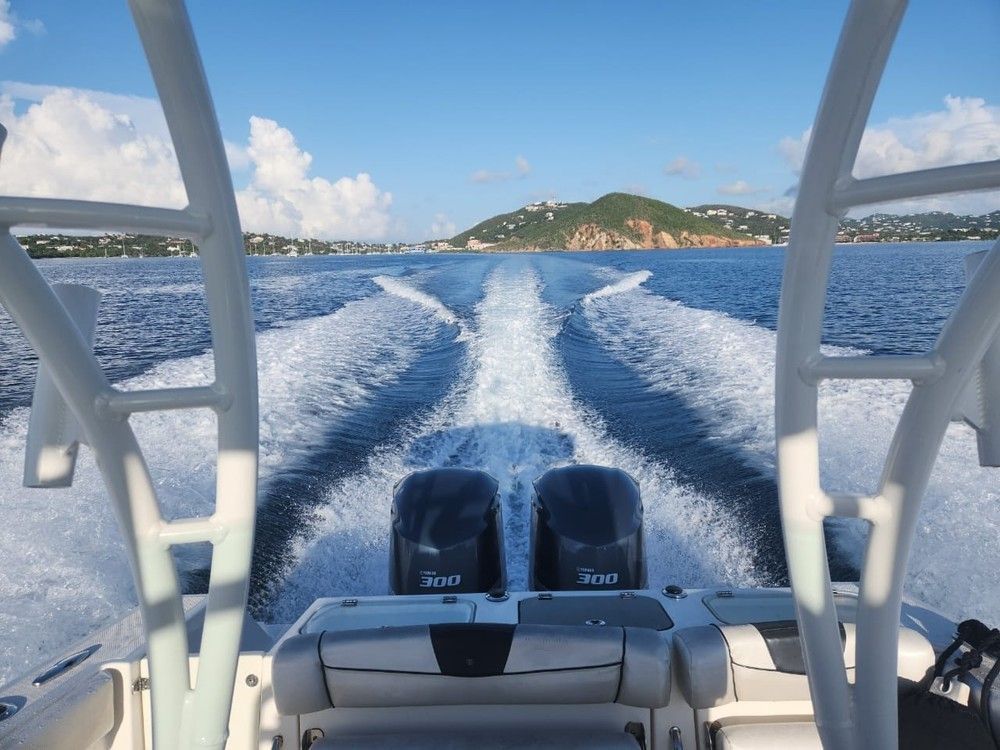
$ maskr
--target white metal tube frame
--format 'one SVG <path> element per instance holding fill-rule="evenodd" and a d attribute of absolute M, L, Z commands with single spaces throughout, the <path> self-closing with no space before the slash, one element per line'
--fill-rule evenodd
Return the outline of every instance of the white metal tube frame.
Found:
<path fill-rule="evenodd" d="M 825 749 L 897 748 L 897 637 L 905 571 L 920 505 L 937 453 L 956 404 L 1000 326 L 1000 242 L 990 250 L 937 339 L 933 352 L 908 360 L 887 357 L 839 361 L 820 354 L 821 333 L 831 256 L 840 218 L 853 206 L 928 194 L 1000 187 L 1000 171 L 995 163 L 944 168 L 858 181 L 851 176 L 872 101 L 906 6 L 906 0 L 853 0 L 832 62 L 803 167 L 785 265 L 779 319 L 776 367 L 776 427 L 778 480 L 785 546 L 817 724 Z M 877 490 L 869 497 L 824 490 L 820 481 L 817 424 L 817 383 L 824 378 L 899 377 L 913 381 L 913 388 L 895 432 Z M 823 525 L 825 516 L 861 517 L 871 525 L 862 567 L 857 624 L 856 683 L 852 692 L 847 680 L 831 587 Z"/>
<path fill-rule="evenodd" d="M 249 579 L 255 515 L 258 450 L 257 376 L 254 332 L 241 229 L 221 135 L 187 12 L 181 0 L 128 0 L 167 120 L 190 205 L 183 211 L 69 201 L 0 197 L 0 301 L 30 341 L 80 426 L 85 441 L 94 452 L 127 545 L 143 617 L 150 664 L 153 744 L 159 750 L 179 748 L 223 748 L 226 740 Z M 200 250 L 212 336 L 215 382 L 207 387 L 124 394 L 112 388 L 86 342 L 53 292 L 9 230 L 19 224 L 139 230 L 192 237 Z M 215 509 L 209 518 L 168 521 L 163 517 L 146 462 L 127 419 L 134 410 L 212 407 L 218 416 L 218 453 Z M 211 541 L 213 551 L 198 674 L 194 686 L 189 679 L 187 638 L 177 575 L 170 549 L 175 544 Z"/>

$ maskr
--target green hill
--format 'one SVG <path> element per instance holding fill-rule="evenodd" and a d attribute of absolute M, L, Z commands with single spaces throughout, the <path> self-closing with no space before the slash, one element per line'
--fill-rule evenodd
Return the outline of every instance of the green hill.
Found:
<path fill-rule="evenodd" d="M 492 251 L 561 249 L 587 250 L 698 247 L 725 247 L 757 244 L 751 238 L 726 228 L 718 223 L 658 200 L 622 193 L 610 193 L 591 203 L 561 203 L 553 201 L 533 203 L 512 212 L 491 217 L 448 241 L 455 248 Z"/>

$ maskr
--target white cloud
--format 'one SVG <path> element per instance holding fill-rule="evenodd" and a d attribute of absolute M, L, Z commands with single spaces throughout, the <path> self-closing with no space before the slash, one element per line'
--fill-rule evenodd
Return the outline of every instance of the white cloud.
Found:
<path fill-rule="evenodd" d="M 474 172 L 470 175 L 470 180 L 475 183 L 480 184 L 485 184 L 505 181 L 510 179 L 512 175 L 508 172 L 499 172 L 481 169 Z"/>
<path fill-rule="evenodd" d="M 14 81 L 1 81 L 0 86 L 0 94 L 5 94 L 16 100 L 40 103 L 51 95 L 62 92 L 69 92 L 86 99 L 111 112 L 128 117 L 137 130 L 156 137 L 169 138 L 167 126 L 158 100 L 145 97 L 119 94 L 82 88 L 70 88 L 41 84 L 36 84 Z"/>
<path fill-rule="evenodd" d="M 514 177 L 521 178 L 527 177 L 532 171 L 532 166 L 524 156 L 519 155 L 515 157 L 515 171 L 496 171 L 484 169 L 476 170 L 470 175 L 470 179 L 473 183 L 484 184 L 503 182 L 513 179 Z"/>
<path fill-rule="evenodd" d="M 769 189 L 765 187 L 754 186 L 743 180 L 736 180 L 736 181 L 718 186 L 717 192 L 723 195 L 751 195 L 765 192 Z"/>
<path fill-rule="evenodd" d="M 14 20 L 9 0 L 0 0 L 0 50 L 16 38 L 16 33 Z"/>
<path fill-rule="evenodd" d="M 701 167 L 698 162 L 691 160 L 684 156 L 678 156 L 665 166 L 663 170 L 664 174 L 670 176 L 678 176 L 687 179 L 697 179 L 701 173 Z"/>
<path fill-rule="evenodd" d="M 884 123 L 868 127 L 863 135 L 854 169 L 854 176 L 862 178 L 970 162 L 988 161 L 1000 158 L 1000 107 L 988 105 L 983 98 L 946 96 L 943 110 L 890 119 Z M 1000 208 L 1000 193 L 989 192 L 918 199 L 882 206 L 877 210 L 911 211 L 944 210 L 966 213 L 980 213 Z M 801 170 L 810 133 L 808 129 L 798 138 L 785 137 L 779 144 L 779 151 L 797 174 Z"/>
<path fill-rule="evenodd" d="M 380 190 L 367 173 L 359 173 L 355 178 L 343 177 L 333 182 L 321 177 L 309 177 L 312 156 L 299 148 L 291 132 L 274 121 L 254 116 L 250 118 L 251 132 L 247 150 L 252 166 L 252 175 L 249 187 L 237 194 L 241 217 L 249 228 L 260 227 L 287 234 L 326 238 L 342 237 L 361 238 L 380 238 L 386 235 L 390 226 L 391 194 Z"/>
<path fill-rule="evenodd" d="M 30 33 L 36 35 L 44 34 L 46 30 L 44 23 L 39 19 L 26 19 L 20 22 L 22 27 Z"/>
<path fill-rule="evenodd" d="M 19 29 L 23 29 L 34 35 L 43 34 L 46 28 L 40 19 L 22 19 L 12 10 L 10 0 L 0 0 L 0 51 L 17 38 Z"/>
<path fill-rule="evenodd" d="M 13 99 L 39 103 L 52 94 L 62 91 L 70 91 L 93 102 L 106 110 L 127 117 L 137 132 L 169 141 L 169 133 L 163 111 L 158 100 L 146 97 L 116 94 L 97 90 L 77 88 L 70 89 L 49 85 L 9 81 L 0 81 L 0 95 L 7 94 Z M 250 164 L 245 145 L 225 141 L 224 144 L 231 169 L 235 171 L 245 170 Z"/>
<path fill-rule="evenodd" d="M 0 120 L 10 131 L 0 167 L 0 189 L 6 193 L 36 196 L 65 197 L 181 207 L 187 200 L 158 101 L 83 90 L 7 83 L 0 85 Z M 379 189 L 365 172 L 333 181 L 309 174 L 312 156 L 299 148 L 292 133 L 272 120 L 252 116 L 249 141 L 245 146 L 226 142 L 227 155 L 234 170 L 249 170 L 249 185 L 236 193 L 241 216 L 247 230 L 327 238 L 382 238 L 389 230 L 392 195 Z M 15 110 L 15 100 L 31 102 L 22 114 Z"/>
<path fill-rule="evenodd" d="M 794 207 L 795 197 L 787 195 L 783 195 L 767 200 L 754 202 L 747 207 L 776 214 L 787 217 L 790 217 Z"/>
<path fill-rule="evenodd" d="M 456 234 L 456 225 L 445 213 L 436 213 L 430 229 L 431 237 L 435 239 L 450 238 Z"/>
<path fill-rule="evenodd" d="M 247 147 L 243 145 L 224 140 L 224 147 L 226 155 L 231 171 L 240 172 L 248 169 L 252 164 Z"/>
<path fill-rule="evenodd" d="M 9 132 L 0 163 L 0 188 L 5 193 L 33 196 L 78 198 L 180 207 L 187 203 L 170 141 L 157 133 L 141 131 L 128 114 L 106 108 L 85 92 L 56 88 L 33 103 L 21 115 L 15 112 L 13 95 L 0 93 L 0 120 Z"/>

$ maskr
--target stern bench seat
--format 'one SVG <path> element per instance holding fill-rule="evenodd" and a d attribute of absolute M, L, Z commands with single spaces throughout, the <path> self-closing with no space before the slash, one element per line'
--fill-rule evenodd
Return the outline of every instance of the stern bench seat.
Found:
<path fill-rule="evenodd" d="M 468 705 L 585 704 L 621 704 L 650 710 L 668 705 L 670 696 L 670 644 L 668 636 L 651 629 L 615 627 L 455 623 L 327 632 L 295 636 L 280 644 L 272 665 L 274 699 L 281 715 L 302 715 L 334 708 Z M 502 731 L 424 731 L 405 734 L 348 734 L 324 738 L 312 746 L 316 750 L 372 750 L 403 747 L 432 750 L 539 750 L 543 748 L 637 750 L 641 745 L 624 727 L 584 728 L 577 725 L 530 731 L 514 728 Z"/>
<path fill-rule="evenodd" d="M 670 696 L 670 649 L 668 637 L 648 628 L 452 623 L 327 632 L 295 636 L 281 643 L 273 662 L 273 688 L 278 711 L 285 715 L 311 713 L 335 707 L 369 707 L 498 704 L 586 704 L 615 703 L 651 709 L 668 705 Z"/>

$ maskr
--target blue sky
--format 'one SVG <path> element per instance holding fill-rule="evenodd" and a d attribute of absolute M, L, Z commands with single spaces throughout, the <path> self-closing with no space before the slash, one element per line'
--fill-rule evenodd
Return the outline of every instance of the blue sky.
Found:
<path fill-rule="evenodd" d="M 725 202 L 786 209 L 803 134 L 812 119 L 846 7 L 846 2 L 423 2 L 188 2 L 225 137 L 233 146 L 236 187 L 252 186 L 269 142 L 294 161 L 302 150 L 313 157 L 298 179 L 324 178 L 332 188 L 320 190 L 313 205 L 262 209 L 243 218 L 263 229 L 299 220 L 307 233 L 367 235 L 390 239 L 423 240 L 541 198 L 588 201 L 613 190 L 639 192 L 680 205 Z M 993 159 L 1000 88 L 1000 6 L 992 0 L 913 1 L 870 120 L 908 149 L 906 159 L 889 159 L 873 144 L 868 172 L 886 171 L 891 162 L 922 166 L 941 157 L 921 152 L 928 134 L 944 128 L 955 152 Z M 15 36 L 0 48 L 0 80 L 141 97 L 156 96 L 124 2 L 82 3 L 12 0 L 6 12 Z M 27 110 L 44 97 L 19 95 L 8 83 L 12 144 Z M 351 205 L 331 207 L 331 214 L 375 211 L 380 221 L 309 219 L 307 213 L 339 199 Z M 255 197 L 283 201 L 284 184 L 257 185 Z M 959 210 L 988 208 L 981 195 L 970 202 L 933 205 Z M 10 180 L 27 192 L 42 193 L 40 186 Z M 82 177 L 70 175 L 64 183 L 85 190 Z M 251 139 L 250 117 L 259 118 L 258 140 Z M 10 181 L 0 168 L 0 191 Z"/>

